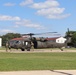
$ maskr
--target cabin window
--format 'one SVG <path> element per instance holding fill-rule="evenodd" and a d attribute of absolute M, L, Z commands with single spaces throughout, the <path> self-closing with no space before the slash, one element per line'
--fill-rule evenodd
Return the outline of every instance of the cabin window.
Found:
<path fill-rule="evenodd" d="M 28 45 L 28 42 L 26 42 L 26 45 Z"/>

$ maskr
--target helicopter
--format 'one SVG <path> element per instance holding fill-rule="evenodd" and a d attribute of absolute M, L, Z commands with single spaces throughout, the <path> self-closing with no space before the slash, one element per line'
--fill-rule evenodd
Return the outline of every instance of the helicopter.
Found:
<path fill-rule="evenodd" d="M 60 35 L 56 33 L 58 32 L 45 32 L 47 33 L 42 33 L 36 34 L 32 33 L 26 34 L 21 34 L 21 38 L 14 38 L 10 40 L 6 43 L 6 51 L 8 47 L 10 50 L 12 48 L 17 49 L 21 49 L 21 51 L 25 51 L 26 48 L 27 52 L 28 50 L 29 52 L 32 47 L 36 49 L 41 48 L 60 48 L 61 50 L 63 49 L 61 48 L 66 46 L 66 41 L 68 41 L 64 38 L 65 39 L 64 42 L 59 42 L 59 40 L 56 40 L 60 38 L 60 37 L 51 38 L 45 37 L 33 37 L 33 35 L 38 35 L 45 34 L 43 35 L 48 34 Z M 29 37 L 26 37 L 27 36 Z M 62 37 L 61 36 L 61 38 L 62 38 Z"/>

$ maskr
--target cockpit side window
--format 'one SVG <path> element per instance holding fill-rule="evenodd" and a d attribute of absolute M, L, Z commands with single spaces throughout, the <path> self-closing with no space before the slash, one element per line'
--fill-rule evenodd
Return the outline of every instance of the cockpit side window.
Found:
<path fill-rule="evenodd" d="M 16 41 L 16 43 L 19 43 L 19 41 Z"/>
<path fill-rule="evenodd" d="M 21 43 L 21 41 L 17 41 L 14 43 L 19 44 Z"/>

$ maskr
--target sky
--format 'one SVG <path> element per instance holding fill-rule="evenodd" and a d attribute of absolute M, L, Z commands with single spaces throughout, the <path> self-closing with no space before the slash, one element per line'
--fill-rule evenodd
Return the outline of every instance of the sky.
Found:
<path fill-rule="evenodd" d="M 0 35 L 3 35 L 7 33 L 13 33 L 11 32 L 16 33 L 24 34 L 27 33 L 38 33 L 53 32 L 59 32 L 57 33 L 62 35 L 60 36 L 64 36 L 67 30 L 68 27 L 70 31 L 71 30 L 76 31 L 76 0 L 0 0 Z"/>

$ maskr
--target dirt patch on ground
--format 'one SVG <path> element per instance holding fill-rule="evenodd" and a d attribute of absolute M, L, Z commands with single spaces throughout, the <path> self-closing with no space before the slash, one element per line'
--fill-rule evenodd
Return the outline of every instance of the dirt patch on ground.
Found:
<path fill-rule="evenodd" d="M 0 75 L 76 75 L 76 70 L 43 70 L 41 71 L 19 71 L 7 72 L 0 72 Z"/>
<path fill-rule="evenodd" d="M 75 50 L 69 49 L 71 50 L 67 49 L 64 49 L 63 51 L 59 49 L 32 49 L 29 51 L 24 50 L 26 51 L 22 51 L 19 49 L 20 50 L 12 49 L 7 51 L 5 50 L 0 50 L 0 52 L 4 52 L 17 53 L 29 53 L 42 52 L 76 52 L 76 50 Z"/>

